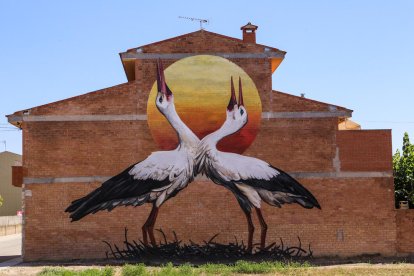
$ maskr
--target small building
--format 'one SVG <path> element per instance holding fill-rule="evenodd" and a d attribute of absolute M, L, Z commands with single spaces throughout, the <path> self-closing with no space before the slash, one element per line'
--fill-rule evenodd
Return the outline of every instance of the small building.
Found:
<path fill-rule="evenodd" d="M 16 216 L 18 211 L 22 211 L 22 191 L 21 186 L 13 186 L 12 179 L 12 170 L 13 166 L 21 166 L 22 156 L 18 154 L 7 151 L 2 151 L 4 152 L 0 152 L 0 195 L 3 199 L 3 203 L 0 209 L 0 216 Z"/>
<path fill-rule="evenodd" d="M 156 61 L 161 59 L 166 69 L 168 83 L 179 76 L 172 68 L 193 58 L 207 58 L 235 68 L 235 72 L 251 82 L 257 91 L 257 103 L 252 107 L 258 115 L 248 143 L 239 152 L 265 160 L 295 177 L 315 195 L 323 209 L 308 210 L 296 205 L 285 205 L 280 209 L 263 204 L 263 212 L 268 224 L 268 241 L 279 241 L 280 237 L 288 244 L 296 244 L 298 235 L 304 244 L 311 244 L 315 256 L 354 256 L 364 254 L 379 254 L 388 256 L 410 251 L 409 246 L 401 251 L 394 201 L 391 136 L 391 130 L 362 130 L 354 125 L 348 128 L 353 111 L 347 108 L 272 90 L 272 76 L 287 53 L 276 48 L 255 43 L 257 26 L 249 24 L 242 27 L 243 38 L 239 39 L 203 30 L 190 33 L 127 50 L 120 55 L 127 79 L 126 83 L 55 102 L 18 111 L 8 116 L 9 122 L 21 128 L 23 133 L 23 157 L 24 225 L 23 256 L 25 261 L 104 258 L 107 249 L 102 240 L 122 244 L 126 226 L 132 239 L 141 239 L 141 227 L 148 215 L 151 206 L 116 208 L 110 212 L 102 211 L 71 223 L 65 209 L 70 203 L 100 186 L 102 182 L 165 146 L 154 130 L 154 114 L 150 112 L 153 102 L 149 98 L 156 79 Z M 156 226 L 171 236 L 174 230 L 183 241 L 201 242 L 218 233 L 217 241 L 224 242 L 246 239 L 247 229 L 244 215 L 231 193 L 201 176 L 175 197 L 164 204 L 160 210 Z M 201 123 L 210 124 L 214 128 L 221 119 L 206 121 L 197 114 L 208 94 L 201 94 L 186 102 L 188 108 L 179 114 L 191 116 L 187 123 L 195 128 Z M 227 87 L 214 97 L 227 99 L 229 91 Z M 211 74 L 219 79 L 223 74 L 213 70 Z M 255 231 L 254 240 L 259 240 L 260 231 Z M 161 133 L 169 136 L 170 128 Z M 198 88 L 203 93 L 205 82 Z M 225 116 L 225 108 L 219 113 Z M 230 81 L 230 74 L 224 77 Z M 177 93 L 177 111 L 179 97 Z"/>

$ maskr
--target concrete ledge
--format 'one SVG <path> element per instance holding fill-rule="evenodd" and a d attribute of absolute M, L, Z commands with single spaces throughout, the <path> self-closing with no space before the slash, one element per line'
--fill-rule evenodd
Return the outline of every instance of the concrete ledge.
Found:
<path fill-rule="evenodd" d="M 35 115 L 13 116 L 8 116 L 8 123 L 25 122 L 54 122 L 77 121 L 147 121 L 147 114 L 120 114 L 118 115 Z M 317 118 L 345 117 L 351 117 L 352 113 L 349 111 L 328 111 L 312 112 L 262 112 L 261 118 L 269 120 L 270 119 L 284 119 Z"/>
<path fill-rule="evenodd" d="M 318 112 L 308 111 L 306 112 L 262 112 L 262 119 L 274 119 L 295 118 L 320 118 L 341 117 L 351 117 L 353 112 L 349 111 L 320 111 Z"/>
<path fill-rule="evenodd" d="M 290 172 L 289 174 L 294 177 L 303 179 L 310 178 L 375 178 L 392 177 L 392 172 Z M 103 182 L 112 177 L 110 176 L 82 176 L 78 177 L 57 177 L 53 178 L 49 177 L 38 177 L 40 178 L 25 177 L 23 181 L 25 185 L 26 184 L 41 184 L 64 183 L 90 183 Z M 198 176 L 194 179 L 197 181 L 208 181 L 209 179 L 204 176 Z"/>
<path fill-rule="evenodd" d="M 103 182 L 109 179 L 112 176 L 82 176 L 78 177 L 58 177 L 54 178 L 48 177 L 33 178 L 29 178 L 25 177 L 23 180 L 24 185 L 25 184 L 40 184 L 61 183 L 88 183 Z"/>
<path fill-rule="evenodd" d="M 390 172 L 292 172 L 294 173 L 290 173 L 290 175 L 296 178 L 375 178 L 392 177 L 394 173 Z"/>
<path fill-rule="evenodd" d="M 138 115 L 123 114 L 119 115 L 27 115 L 20 117 L 19 116 L 9 117 L 9 122 L 16 121 L 34 122 L 65 121 L 137 121 L 143 121 L 147 120 L 147 115 Z"/>
<path fill-rule="evenodd" d="M 236 58 L 241 59 L 264 58 L 284 58 L 285 54 L 282 52 L 275 52 L 253 53 L 175 53 L 169 54 L 147 53 L 143 53 L 125 52 L 121 54 L 122 60 L 135 59 L 176 59 L 181 59 L 187 57 L 199 55 L 209 55 L 218 56 L 229 59 Z"/>

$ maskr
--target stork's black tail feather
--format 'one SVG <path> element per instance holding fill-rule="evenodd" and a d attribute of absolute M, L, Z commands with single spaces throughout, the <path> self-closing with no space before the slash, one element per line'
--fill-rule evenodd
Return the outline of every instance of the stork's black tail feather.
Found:
<path fill-rule="evenodd" d="M 287 173 L 277 168 L 269 166 L 279 173 L 272 178 L 267 180 L 263 179 L 254 179 L 256 178 L 245 179 L 239 182 L 245 183 L 256 189 L 262 199 L 269 204 L 279 207 L 283 204 L 297 203 L 301 205 L 302 207 L 310 209 L 315 207 L 321 209 L 320 205 L 315 197 L 302 185 Z"/>
<path fill-rule="evenodd" d="M 289 183 L 293 190 L 297 193 L 298 197 L 296 201 L 296 203 L 300 204 L 302 207 L 310 209 L 315 207 L 319 209 L 321 209 L 320 205 L 317 200 L 309 190 L 308 190 L 301 184 L 295 179 L 287 173 L 279 169 L 276 169 L 281 173 L 278 177 L 282 179 L 283 182 Z"/>
<path fill-rule="evenodd" d="M 287 173 L 277 168 L 273 167 L 275 169 L 279 171 L 280 173 L 277 177 L 277 182 L 282 183 L 288 187 L 288 190 L 293 193 L 297 197 L 293 197 L 294 202 L 299 204 L 303 207 L 309 209 L 316 207 L 316 208 L 321 209 L 321 207 L 317 200 L 309 190 L 308 190 L 301 184 L 295 179 Z"/>
<path fill-rule="evenodd" d="M 68 206 L 65 210 L 65 212 L 73 212 L 81 206 L 84 201 L 84 198 L 82 198 L 72 201 L 71 205 Z"/>

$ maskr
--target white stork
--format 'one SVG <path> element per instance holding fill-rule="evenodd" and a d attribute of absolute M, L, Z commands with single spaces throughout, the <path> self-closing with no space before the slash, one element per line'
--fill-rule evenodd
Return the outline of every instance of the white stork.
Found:
<path fill-rule="evenodd" d="M 279 207 L 283 204 L 288 203 L 297 203 L 306 208 L 311 208 L 315 207 L 320 209 L 320 205 L 312 194 L 296 180 L 286 173 L 279 169 L 262 160 L 255 158 L 232 153 L 219 151 L 216 146 L 221 139 L 234 133 L 241 129 L 247 122 L 247 112 L 243 104 L 243 100 L 241 79 L 239 77 L 239 103 L 237 104 L 233 82 L 231 77 L 231 97 L 227 109 L 227 117 L 221 128 L 203 138 L 199 145 L 196 160 L 196 167 L 195 172 L 204 174 L 214 182 L 227 188 L 234 194 L 239 204 L 246 216 L 248 224 L 248 250 L 252 251 L 252 243 L 254 228 L 251 216 L 251 209 L 255 207 L 261 226 L 261 249 L 265 248 L 265 242 L 267 229 L 267 225 L 261 213 L 261 202 L 263 201 L 273 206 Z"/>
<path fill-rule="evenodd" d="M 126 170 L 104 182 L 100 187 L 83 197 L 72 202 L 71 204 L 65 211 L 71 213 L 70 217 L 72 221 L 76 221 L 89 214 L 95 213 L 101 210 L 106 210 L 110 211 L 116 207 L 121 206 L 139 206 L 145 203 L 152 203 L 152 209 L 148 218 L 142 228 L 143 238 L 143 243 L 148 244 L 147 233 L 149 237 L 152 245 L 156 245 L 153 231 L 159 208 L 167 200 L 175 196 L 178 192 L 186 187 L 194 178 L 193 172 L 196 152 L 199 142 L 198 137 L 185 125 L 176 112 L 174 102 L 174 96 L 166 83 L 162 63 L 158 60 L 157 69 L 157 84 L 158 92 L 156 98 L 156 105 L 158 109 L 167 119 L 178 135 L 179 142 L 178 146 L 175 150 L 154 152 L 144 160 L 129 167 Z"/>

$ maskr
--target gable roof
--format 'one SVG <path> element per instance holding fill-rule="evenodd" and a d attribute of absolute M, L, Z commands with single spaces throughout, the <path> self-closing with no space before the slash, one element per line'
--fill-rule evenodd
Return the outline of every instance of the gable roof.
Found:
<path fill-rule="evenodd" d="M 340 114 L 339 118 L 345 118 L 352 117 L 353 110 L 340 106 L 310 99 L 300 96 L 290 94 L 274 90 L 272 90 L 273 94 L 271 105 L 272 111 L 287 112 L 285 111 L 294 112 L 302 112 L 306 111 L 317 112 L 321 111 L 336 112 Z"/>
<path fill-rule="evenodd" d="M 158 58 L 165 59 L 178 59 L 193 55 L 208 54 L 222 56 L 227 58 L 254 57 L 270 58 L 272 63 L 272 71 L 273 73 L 284 58 L 286 52 L 273 47 L 255 43 L 246 42 L 241 39 L 235 38 L 212 32 L 204 30 L 200 30 L 189 33 L 148 44 L 129 49 L 119 54 L 128 80 L 129 81 L 135 80 L 135 61 L 142 59 L 154 59 Z"/>
<path fill-rule="evenodd" d="M 21 159 L 21 155 L 16 153 L 12 152 L 5 150 L 7 151 L 4 151 L 0 152 L 0 158 L 1 160 L 6 159 L 12 159 L 14 158 L 20 161 Z"/>
<path fill-rule="evenodd" d="M 200 30 L 188 33 L 174 37 L 155 42 L 136 47 L 128 49 L 125 53 L 133 52 L 138 49 L 142 50 L 143 53 L 148 52 L 152 52 L 151 47 L 170 42 L 178 41 L 183 39 L 188 38 L 203 36 L 207 36 L 214 37 L 233 42 L 245 44 L 245 42 L 241 39 L 236 38 L 228 36 L 213 32 L 207 31 L 202 29 Z M 274 47 L 256 43 L 248 43 L 261 50 L 267 48 L 279 52 L 282 54 L 286 54 L 286 52 Z M 208 45 L 209 47 L 214 49 L 214 45 Z M 122 54 L 124 53 L 119 53 Z"/>
<path fill-rule="evenodd" d="M 25 116 L 29 115 L 33 116 L 66 115 L 74 115 L 85 116 L 93 114 L 101 114 L 99 115 L 110 114 L 114 115 L 121 114 L 130 113 L 132 114 L 137 111 L 136 103 L 132 94 L 131 91 L 139 91 L 138 86 L 136 82 L 128 82 L 117 85 L 90 92 L 72 97 L 29 108 L 14 112 L 13 114 L 6 115 L 8 122 L 20 128 Z M 121 106 L 119 106 L 118 101 L 125 103 Z"/>

